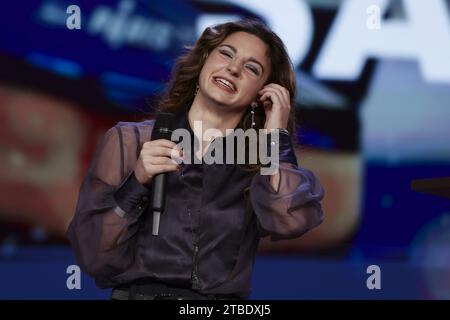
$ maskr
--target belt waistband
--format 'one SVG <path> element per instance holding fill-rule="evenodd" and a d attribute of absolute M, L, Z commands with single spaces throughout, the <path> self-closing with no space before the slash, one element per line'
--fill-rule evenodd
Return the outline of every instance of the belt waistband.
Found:
<path fill-rule="evenodd" d="M 134 299 L 130 296 L 130 292 L 128 291 L 118 289 L 114 289 L 112 293 L 112 299 L 117 300 L 213 300 L 222 299 L 211 295 L 204 296 L 184 295 L 173 293 L 162 293 L 151 295 L 136 293 L 134 295 Z"/>
<path fill-rule="evenodd" d="M 209 300 L 232 299 L 239 299 L 235 296 L 231 295 L 220 295 L 202 294 L 188 288 L 174 287 L 165 284 L 139 280 L 138 280 L 128 285 L 123 285 L 113 289 L 111 299 L 118 300 Z"/>

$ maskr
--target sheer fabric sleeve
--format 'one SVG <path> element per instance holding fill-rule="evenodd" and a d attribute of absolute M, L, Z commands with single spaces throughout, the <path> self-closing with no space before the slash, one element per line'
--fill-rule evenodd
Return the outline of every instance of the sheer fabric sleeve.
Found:
<path fill-rule="evenodd" d="M 272 240 L 290 239 L 299 237 L 309 230 L 321 224 L 323 220 L 323 213 L 321 202 L 324 196 L 324 190 L 317 176 L 311 171 L 305 168 L 297 166 L 297 162 L 290 139 L 286 136 L 280 135 L 280 165 L 279 170 L 280 178 L 278 191 L 274 190 L 270 182 L 270 175 L 261 175 L 259 171 L 252 179 L 250 190 L 250 198 L 253 209 L 256 215 L 259 234 L 261 237 L 270 235 Z"/>
<path fill-rule="evenodd" d="M 94 277 L 100 286 L 108 286 L 114 276 L 123 272 L 133 263 L 136 241 L 136 235 L 139 229 L 140 218 L 149 202 L 150 194 L 150 189 L 139 183 L 134 175 L 134 168 L 139 152 L 143 135 L 150 134 L 138 126 L 128 123 L 119 123 L 106 132 L 97 147 L 87 173 L 80 188 L 75 214 L 69 226 L 66 234 L 72 246 L 79 264 L 83 271 Z"/>

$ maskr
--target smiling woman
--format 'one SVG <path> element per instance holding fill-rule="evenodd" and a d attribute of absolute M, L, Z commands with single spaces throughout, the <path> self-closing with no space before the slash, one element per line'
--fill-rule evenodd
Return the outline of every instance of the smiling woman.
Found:
<path fill-rule="evenodd" d="M 316 176 L 308 169 L 298 166 L 293 147 L 294 121 L 292 103 L 295 93 L 295 75 L 288 56 L 281 39 L 261 22 L 247 20 L 227 23 L 207 28 L 195 44 L 177 61 L 167 90 L 159 105 L 159 110 L 174 113 L 176 127 L 188 130 L 192 137 L 191 146 L 202 142 L 205 150 L 211 141 L 203 141 L 204 132 L 211 129 L 221 132 L 226 146 L 231 138 L 225 134 L 228 129 L 265 129 L 279 136 L 278 151 L 279 166 L 272 176 L 262 175 L 259 171 L 233 164 L 209 164 L 204 161 L 202 153 L 196 155 L 203 162 L 183 161 L 192 156 L 179 149 L 173 141 L 163 139 L 148 141 L 154 126 L 153 119 L 137 123 L 120 123 L 107 131 L 96 152 L 89 171 L 81 187 L 76 211 L 67 233 L 82 268 L 94 278 L 101 288 L 114 287 L 113 299 L 197 299 L 246 298 L 250 295 L 252 268 L 259 241 L 262 237 L 271 236 L 272 240 L 291 239 L 299 237 L 322 222 L 323 216 L 321 205 L 324 191 Z M 152 236 L 150 199 L 153 177 L 167 172 L 165 213 L 161 217 L 158 236 Z M 202 132 L 192 132 L 193 124 L 196 120 L 202 123 Z"/>
<path fill-rule="evenodd" d="M 237 108 L 242 109 L 242 105 L 248 106 L 259 90 L 266 82 L 270 73 L 270 61 L 267 53 L 268 49 L 266 44 L 257 37 L 253 35 L 243 32 L 237 32 L 227 37 L 221 45 L 212 51 L 203 68 L 200 74 L 199 82 L 200 88 L 200 95 L 197 100 L 199 104 L 200 98 L 213 100 L 209 104 L 215 103 L 219 105 L 226 105 L 228 109 Z M 216 90 L 210 86 L 213 83 L 223 90 Z M 224 91 L 229 93 L 233 96 L 224 96 L 220 94 Z M 213 99 L 215 93 L 219 96 Z"/>

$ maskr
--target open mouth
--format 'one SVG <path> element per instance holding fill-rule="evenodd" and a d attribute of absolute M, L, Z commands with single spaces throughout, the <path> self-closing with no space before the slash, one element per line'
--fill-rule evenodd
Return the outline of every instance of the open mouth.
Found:
<path fill-rule="evenodd" d="M 219 77 L 214 77 L 213 80 L 214 83 L 219 87 L 226 91 L 231 93 L 235 93 L 236 91 L 235 85 L 229 81 L 223 78 Z"/>

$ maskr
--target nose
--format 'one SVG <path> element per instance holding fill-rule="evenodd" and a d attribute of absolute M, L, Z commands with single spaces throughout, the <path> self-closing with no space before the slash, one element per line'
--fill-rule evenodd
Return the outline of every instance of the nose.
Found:
<path fill-rule="evenodd" d="M 229 63 L 226 69 L 227 69 L 228 72 L 235 77 L 239 77 L 239 76 L 241 69 L 239 65 L 235 62 L 233 61 Z"/>

